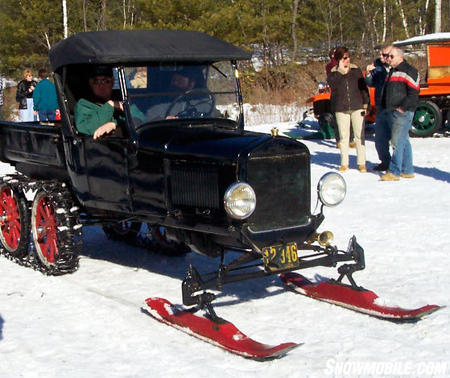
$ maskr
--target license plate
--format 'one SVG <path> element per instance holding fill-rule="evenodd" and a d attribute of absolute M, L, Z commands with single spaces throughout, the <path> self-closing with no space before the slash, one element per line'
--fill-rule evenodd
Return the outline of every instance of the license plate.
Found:
<path fill-rule="evenodd" d="M 294 268 L 299 266 L 299 259 L 297 249 L 297 243 L 293 242 L 289 243 L 266 247 L 262 248 L 263 256 L 263 261 L 266 269 L 272 272 L 275 271 L 287 269 Z"/>

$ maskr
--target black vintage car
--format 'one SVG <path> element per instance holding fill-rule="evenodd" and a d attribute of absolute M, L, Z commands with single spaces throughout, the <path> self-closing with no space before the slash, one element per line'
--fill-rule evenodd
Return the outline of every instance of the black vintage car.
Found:
<path fill-rule="evenodd" d="M 183 284 L 184 304 L 208 303 L 214 298 L 208 293 L 193 295 L 199 290 L 218 288 L 227 283 L 316 266 L 333 266 L 342 261 L 355 261 L 340 268 L 347 275 L 363 267 L 362 249 L 351 246 L 346 252 L 330 245 L 331 233 L 316 231 L 324 219 L 321 207 L 319 214 L 311 214 L 310 153 L 305 145 L 289 138 L 246 131 L 244 127 L 243 107 L 237 61 L 249 59 L 250 53 L 202 33 L 190 31 L 135 31 L 82 32 L 58 43 L 49 52 L 59 99 L 62 120 L 53 124 L 0 122 L 0 159 L 15 166 L 17 174 L 3 177 L 0 188 L 0 239 L 4 254 L 20 263 L 32 265 L 49 274 L 60 274 L 74 271 L 77 267 L 82 225 L 101 224 L 109 237 L 132 242 L 142 235 L 141 227 L 148 227 L 150 247 L 171 254 L 191 250 L 212 257 L 222 257 L 217 272 L 205 279 L 191 266 Z M 89 71 L 96 65 L 107 65 L 113 68 L 115 79 L 115 97 L 123 103 L 124 113 L 118 117 L 117 132 L 95 140 L 77 130 L 74 117 L 75 103 L 89 94 Z M 345 198 L 345 180 L 337 173 L 328 173 L 318 183 L 318 196 L 323 205 L 335 206 Z M 173 87 L 173 75 L 185 75 L 196 83 L 189 90 L 181 91 Z M 224 254 L 228 251 L 239 252 L 239 258 L 225 264 Z M 28 241 L 30 232 L 35 246 L 31 250 Z"/>

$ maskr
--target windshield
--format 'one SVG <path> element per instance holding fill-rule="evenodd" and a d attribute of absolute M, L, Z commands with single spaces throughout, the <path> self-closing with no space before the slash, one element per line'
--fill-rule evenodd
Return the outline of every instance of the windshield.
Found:
<path fill-rule="evenodd" d="M 171 64 L 125 67 L 124 72 L 131 112 L 135 123 L 145 123 L 168 119 L 220 118 L 238 121 L 240 110 L 239 99 L 234 71 L 231 62 L 219 62 L 211 64 L 203 64 L 189 65 Z"/>

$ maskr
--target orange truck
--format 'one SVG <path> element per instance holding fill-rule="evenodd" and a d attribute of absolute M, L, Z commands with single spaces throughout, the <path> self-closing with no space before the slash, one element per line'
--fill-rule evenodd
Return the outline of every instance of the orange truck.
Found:
<path fill-rule="evenodd" d="M 450 128 L 450 33 L 434 33 L 394 42 L 393 45 L 399 47 L 411 46 L 424 44 L 426 48 L 427 58 L 427 67 L 425 81 L 421 86 L 419 96 L 419 102 L 416 109 L 410 131 L 410 135 L 414 137 L 426 137 L 431 136 L 445 127 L 445 123 L 447 120 L 447 128 Z M 322 132 L 325 136 L 329 135 L 335 121 L 330 106 L 330 92 L 324 87 L 316 94 L 307 100 L 307 104 L 312 104 L 315 117 L 318 119 L 320 128 Z M 366 116 L 366 122 L 371 123 L 375 121 L 375 112 L 373 111 Z M 374 105 L 374 89 L 370 87 L 370 92 L 371 104 Z"/>

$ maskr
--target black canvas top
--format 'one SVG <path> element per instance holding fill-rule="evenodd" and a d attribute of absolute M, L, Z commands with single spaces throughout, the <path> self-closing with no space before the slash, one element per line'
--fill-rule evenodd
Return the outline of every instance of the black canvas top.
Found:
<path fill-rule="evenodd" d="M 99 31 L 79 33 L 71 36 L 55 44 L 49 53 L 50 61 L 53 71 L 64 65 L 73 64 L 130 64 L 142 62 L 172 62 L 176 61 L 183 62 L 211 62 L 223 60 L 239 60 L 250 59 L 251 53 L 241 49 L 221 40 L 203 33 L 194 31 L 158 30 L 128 30 L 126 31 Z"/>

